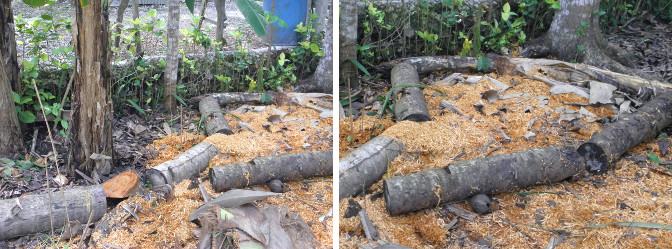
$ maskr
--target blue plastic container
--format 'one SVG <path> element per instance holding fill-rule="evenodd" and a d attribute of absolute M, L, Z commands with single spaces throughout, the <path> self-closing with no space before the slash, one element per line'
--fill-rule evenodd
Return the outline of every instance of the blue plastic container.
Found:
<path fill-rule="evenodd" d="M 306 24 L 306 20 L 308 0 L 263 0 L 263 10 L 272 13 L 287 23 L 288 28 L 280 27 L 277 23 L 269 24 L 267 27 L 267 41 L 272 37 L 272 45 L 281 46 L 286 46 L 297 45 L 299 41 L 298 33 L 294 31 L 299 23 L 303 23 Z"/>

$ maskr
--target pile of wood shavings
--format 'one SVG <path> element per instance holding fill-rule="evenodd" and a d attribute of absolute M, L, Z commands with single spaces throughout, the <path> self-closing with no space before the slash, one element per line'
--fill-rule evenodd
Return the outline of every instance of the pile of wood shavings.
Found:
<path fill-rule="evenodd" d="M 564 103 L 588 103 L 586 99 L 570 94 L 563 94 L 552 96 L 549 92 L 550 87 L 542 82 L 517 76 L 498 76 L 488 75 L 513 87 L 499 95 L 527 93 L 528 97 L 523 96 L 489 103 L 481 98 L 481 93 L 490 90 L 485 79 L 474 85 L 462 84 L 437 88 L 449 96 L 441 96 L 431 89 L 423 89 L 432 121 L 419 123 L 409 122 L 400 122 L 386 129 L 381 135 L 395 138 L 406 146 L 406 151 L 390 164 L 391 176 L 405 175 L 431 168 L 441 168 L 455 161 L 558 145 L 577 145 L 602 129 L 602 124 L 581 122 L 578 129 L 565 122 L 557 122 L 563 113 L 561 108 L 579 111 L 580 107 Z M 461 231 L 475 241 L 481 236 L 485 238 L 487 234 L 476 233 L 471 229 L 465 229 L 464 224 L 456 230 L 446 231 L 443 227 L 455 217 L 437 208 L 391 218 L 385 209 L 384 199 L 374 197 L 382 192 L 382 180 L 371 187 L 374 194 L 366 197 L 366 202 L 361 196 L 354 199 L 366 210 L 383 239 L 414 248 L 442 248 L 456 241 Z M 358 217 L 345 219 L 341 217 L 340 226 L 340 243 L 343 248 L 356 248 L 356 243 L 367 243 L 361 230 L 354 231 L 359 223 Z M 581 119 L 584 121 L 614 114 L 611 110 L 605 107 L 594 108 L 587 105 L 586 109 L 599 117 Z M 440 107 L 441 100 L 446 100 L 465 115 L 462 117 Z M 511 227 L 505 228 L 498 227 L 502 234 L 516 234 L 516 229 Z M 472 106 L 482 100 L 484 104 L 483 115 Z M 483 222 L 462 222 L 466 223 L 482 224 L 485 229 L 494 223 L 491 219 Z M 341 129 L 340 144 L 349 144 L 343 139 L 348 137 L 347 130 Z M 347 199 L 340 202 L 340 211 L 342 215 L 347 205 Z M 520 242 L 521 238 L 500 238 L 509 242 Z M 536 135 L 527 140 L 524 136 L 533 131 Z M 540 103 L 544 97 L 548 99 L 548 104 L 543 107 Z M 362 126 L 370 125 L 372 120 L 362 120 Z M 503 131 L 511 140 L 507 141 L 499 131 Z M 458 100 L 449 100 L 459 95 L 463 95 Z M 359 119 L 350 126 L 358 127 Z M 470 210 L 467 204 L 461 203 L 463 208 Z M 516 247 L 513 243 L 507 243 L 506 247 Z M 517 248 L 530 248 L 529 244 Z M 340 151 L 348 151 L 353 148 L 344 149 Z M 345 121 L 340 121 L 342 128 Z M 506 112 L 500 111 L 506 107 Z"/>
<path fill-rule="evenodd" d="M 107 243 L 107 244 L 123 248 L 164 248 L 172 246 L 177 240 L 182 247 L 195 248 L 197 240 L 191 230 L 198 227 L 189 221 L 189 216 L 194 209 L 203 204 L 198 188 L 188 189 L 190 181 L 186 180 L 174 186 L 174 199 L 168 202 L 151 203 L 139 196 L 135 196 L 123 201 L 118 205 L 129 204 L 141 204 L 141 211 L 137 212 L 139 219 L 131 218 L 126 221 L 118 228 L 111 231 L 109 235 L 96 241 L 100 247 Z M 99 235 L 94 234 L 93 237 L 99 237 Z"/>
<path fill-rule="evenodd" d="M 250 111 L 226 116 L 229 123 L 234 129 L 234 135 L 216 134 L 206 138 L 202 135 L 187 133 L 169 135 L 155 141 L 150 146 L 159 154 L 148 164 L 150 168 L 175 157 L 201 141 L 211 143 L 221 150 L 210 163 L 210 167 L 248 161 L 256 157 L 332 149 L 333 130 L 331 118 L 319 119 L 319 112 L 309 108 L 290 106 L 268 106 L 287 113 L 279 123 L 273 124 L 268 118 L 277 114 L 269 108 L 261 112 Z M 174 243 L 176 235 L 180 242 L 187 248 L 193 248 L 198 241 L 190 230 L 198 228 L 187 220 L 190 213 L 204 203 L 197 188 L 187 190 L 190 181 L 186 180 L 176 186 L 176 199 L 168 203 L 159 203 L 154 209 L 162 218 L 162 226 L 173 229 L 156 230 L 151 236 L 141 233 L 117 232 L 102 241 L 125 248 L 133 246 L 140 248 L 154 247 L 163 248 L 170 243 Z M 330 248 L 333 243 L 333 218 L 326 219 L 324 223 L 318 221 L 319 217 L 328 214 L 331 207 L 333 185 L 331 176 L 303 181 L 288 182 L 291 191 L 259 202 L 258 205 L 279 205 L 287 207 L 289 211 L 299 214 L 310 226 L 313 232 L 323 245 Z M 214 192 L 208 180 L 206 170 L 201 175 L 200 181 L 208 193 L 214 196 L 220 194 Z M 135 231 L 139 229 L 131 226 L 142 226 L 146 219 L 141 218 L 142 222 L 127 221 L 130 231 Z M 139 202 L 145 207 L 146 203 L 136 197 L 128 200 Z M 241 121 L 254 132 L 238 126 Z M 251 188 L 267 190 L 264 185 Z M 182 197 L 177 197 L 178 191 L 182 191 Z M 267 130 L 265 124 L 269 125 Z"/>

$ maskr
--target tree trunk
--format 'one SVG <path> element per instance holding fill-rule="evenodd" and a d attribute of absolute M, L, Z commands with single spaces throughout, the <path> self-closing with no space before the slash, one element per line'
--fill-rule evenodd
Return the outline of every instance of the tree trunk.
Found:
<path fill-rule="evenodd" d="M 119 47 L 121 36 L 120 37 L 121 32 L 121 28 L 123 20 L 123 17 L 124 13 L 128 6 L 128 4 L 130 0 L 121 0 L 120 4 L 117 10 L 117 17 L 116 21 L 117 25 L 115 31 L 118 35 L 115 38 L 114 43 L 114 47 Z"/>
<path fill-rule="evenodd" d="M 599 27 L 599 18 L 598 14 L 599 10 L 600 0 L 560 0 L 560 8 L 557 10 L 552 23 L 547 33 L 532 41 L 527 43 L 525 50 L 520 54 L 525 57 L 540 57 L 553 56 L 565 61 L 570 61 L 583 62 L 598 67 L 621 73 L 633 73 L 627 66 L 631 66 L 629 55 L 625 51 L 621 50 L 610 44 L 602 37 Z"/>
<path fill-rule="evenodd" d="M 360 87 L 357 69 L 355 65 L 349 60 L 352 59 L 357 60 L 357 25 L 358 21 L 357 16 L 357 1 L 351 0 L 343 0 L 339 2 L 341 7 L 340 16 L 340 24 L 339 29 L 340 41 L 340 59 L 339 59 L 341 82 L 343 85 L 352 89 L 359 89 Z"/>
<path fill-rule="evenodd" d="M 141 36 L 140 32 L 136 32 L 134 36 L 136 50 L 135 52 L 135 56 L 140 56 L 142 53 L 142 47 Z M 133 12 L 132 17 L 134 20 L 139 18 L 138 1 L 140 0 L 133 0 Z M 135 25 L 135 29 L 139 29 L 139 25 Z"/>
<path fill-rule="evenodd" d="M 20 72 L 17 59 L 17 55 L 15 35 L 15 26 L 13 18 L 13 12 L 11 6 L 11 0 L 0 0 L 0 49 L 3 56 L 0 57 L 4 62 L 5 73 L 11 84 L 11 90 L 21 95 L 22 91 L 20 77 Z"/>
<path fill-rule="evenodd" d="M 107 15 L 103 13 L 101 1 L 90 1 L 88 6 L 82 8 L 81 1 L 75 0 L 75 25 L 73 35 L 73 43 L 76 59 L 72 105 L 72 110 L 69 134 L 69 156 L 68 171 L 72 175 L 77 167 L 87 173 L 102 174 L 109 174 L 109 168 L 103 160 L 91 160 L 90 156 L 95 153 L 111 157 L 113 156 L 112 126 L 113 122 L 113 105 L 109 91 L 111 87 L 110 72 L 110 53 L 108 33 L 108 22 Z"/>
<path fill-rule="evenodd" d="M 225 13 L 226 0 L 216 0 L 215 5 L 216 6 L 217 18 L 216 28 L 215 39 L 218 43 L 224 41 L 223 36 L 224 30 L 226 27 L 226 23 L 225 23 L 227 19 L 226 12 Z"/>
<path fill-rule="evenodd" d="M 179 0 L 168 0 L 168 5 L 169 13 L 167 23 L 167 49 L 168 53 L 166 61 L 166 65 L 164 83 L 164 105 L 171 115 L 176 112 L 176 101 L 173 94 L 176 94 L 176 89 L 178 78 L 178 44 L 179 24 L 180 12 L 179 8 L 180 2 Z"/>
<path fill-rule="evenodd" d="M 318 20 L 321 20 L 323 29 L 315 33 L 320 33 L 323 31 L 325 35 L 322 41 L 322 49 L 324 53 L 323 57 L 320 60 L 314 74 L 307 79 L 297 84 L 295 91 L 302 92 L 313 92 L 332 93 L 333 89 L 333 26 L 332 24 L 333 20 L 332 16 L 333 10 L 329 4 L 329 2 L 324 0 L 318 0 L 316 11 L 318 16 Z"/>
<path fill-rule="evenodd" d="M 202 26 L 202 24 L 205 18 L 205 13 L 209 0 L 204 0 L 202 6 L 201 11 L 199 17 L 200 17 L 197 26 L 197 30 L 200 31 Z"/>
<path fill-rule="evenodd" d="M 24 151 L 23 141 L 20 130 L 20 125 L 19 121 L 13 100 L 10 80 L 7 76 L 5 68 L 6 68 L 5 60 L 3 59 L 0 62 L 0 109 L 5 111 L 0 112 L 0 133 L 0 157 L 14 158 L 19 154 L 23 153 Z M 0 50 L 0 58 L 5 58 L 5 50 Z"/>

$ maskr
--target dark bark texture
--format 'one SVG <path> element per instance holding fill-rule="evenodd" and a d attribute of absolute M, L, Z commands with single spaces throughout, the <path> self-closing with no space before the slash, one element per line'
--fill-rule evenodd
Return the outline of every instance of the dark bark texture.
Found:
<path fill-rule="evenodd" d="M 357 1 L 353 0 L 339 0 L 340 8 L 340 17 L 339 36 L 340 48 L 339 52 L 340 56 L 339 61 L 341 84 L 352 89 L 359 89 L 360 86 L 358 74 L 356 66 L 349 60 L 352 59 L 357 60 L 357 27 L 358 22 L 357 13 Z"/>
<path fill-rule="evenodd" d="M 69 130 L 69 162 L 68 172 L 74 176 L 74 169 L 78 168 L 87 173 L 108 174 L 103 170 L 106 162 L 90 160 L 89 156 L 94 153 L 113 157 L 112 125 L 113 121 L 113 105 L 109 91 L 111 87 L 110 72 L 110 55 L 107 12 L 103 13 L 101 1 L 91 1 L 87 7 L 82 8 L 81 1 L 75 0 L 75 23 L 73 35 L 73 43 L 76 60 L 72 101 L 71 126 Z"/>
<path fill-rule="evenodd" d="M 168 110 L 171 115 L 176 113 L 176 100 L 173 95 L 177 93 L 176 89 L 178 78 L 178 42 L 180 12 L 179 7 L 181 3 L 179 0 L 168 0 L 168 16 L 166 33 L 167 41 L 167 53 L 164 83 L 164 107 Z"/>
<path fill-rule="evenodd" d="M 0 200 L 0 241 L 7 239 L 40 232 L 50 229 L 51 224 L 50 217 L 50 199 L 47 193 L 38 195 L 29 195 L 12 199 Z M 77 220 L 82 224 L 86 224 L 91 213 L 94 212 L 92 222 L 98 221 L 106 211 L 107 207 L 106 199 L 103 187 L 99 185 L 93 185 L 94 186 L 79 187 L 51 193 L 51 203 L 54 228 L 59 228 L 67 224 L 68 220 L 72 221 Z"/>
<path fill-rule="evenodd" d="M 394 111 L 397 122 L 408 120 L 416 122 L 430 121 L 431 119 L 428 112 L 424 95 L 421 89 L 417 87 L 404 87 L 395 89 L 393 95 L 395 99 Z M 392 87 L 396 87 L 409 84 L 415 85 L 420 84 L 419 76 L 413 65 L 406 63 L 399 63 L 392 69 L 391 80 Z"/>
<path fill-rule="evenodd" d="M 339 199 L 356 196 L 369 187 L 380 180 L 387 170 L 388 165 L 403 151 L 404 146 L 390 137 L 378 136 L 369 141 L 346 155 L 339 160 Z"/>
<path fill-rule="evenodd" d="M 331 176 L 333 172 L 333 167 L 332 150 L 326 151 L 314 151 L 281 155 L 266 157 L 258 157 L 247 163 L 237 163 L 229 165 L 214 167 L 210 169 L 210 181 L 214 190 L 220 192 L 235 188 L 241 188 L 254 185 L 264 184 L 275 179 L 283 181 L 297 180 L 302 179 L 319 176 Z"/>
<path fill-rule="evenodd" d="M 484 194 L 489 195 L 537 185 L 555 183 L 573 176 L 583 171 L 584 163 L 582 159 L 573 147 L 555 147 L 538 149 L 498 155 L 493 157 L 479 158 L 453 163 L 442 169 L 432 169 L 404 176 L 390 178 L 384 181 L 383 185 L 386 205 L 391 216 L 433 207 L 443 203 L 463 200 L 477 194 Z"/>
<path fill-rule="evenodd" d="M 614 123 L 608 125 L 604 130 L 593 135 L 590 140 L 583 144 L 578 148 L 578 152 L 585 158 L 586 164 L 586 170 L 592 173 L 604 173 L 610 170 L 623 153 L 650 138 L 655 136 L 664 128 L 672 124 L 672 93 L 668 92 L 653 99 L 640 108 L 637 112 L 623 115 Z"/>
<path fill-rule="evenodd" d="M 13 17 L 13 12 L 11 6 L 11 0 L 0 0 L 0 48 L 2 55 L 0 58 L 4 63 L 5 73 L 11 84 L 11 90 L 20 94 L 22 93 L 20 77 L 20 72 L 18 64 L 17 55 L 15 35 L 15 25 Z"/>
<path fill-rule="evenodd" d="M 5 68 L 5 59 L 0 62 L 0 109 L 4 111 L 0 111 L 0 157 L 15 158 L 18 154 L 22 154 L 25 148 L 24 147 L 20 129 L 20 125 L 13 99 L 11 85 L 10 81 L 7 76 Z M 0 58 L 4 58 L 4 51 L 0 51 Z"/>
<path fill-rule="evenodd" d="M 201 100 L 199 104 L 199 109 L 202 116 L 202 119 L 205 125 L 206 132 L 208 136 L 216 133 L 220 133 L 229 135 L 233 133 L 223 113 L 221 113 L 221 107 L 214 98 L 210 97 L 206 97 Z"/>

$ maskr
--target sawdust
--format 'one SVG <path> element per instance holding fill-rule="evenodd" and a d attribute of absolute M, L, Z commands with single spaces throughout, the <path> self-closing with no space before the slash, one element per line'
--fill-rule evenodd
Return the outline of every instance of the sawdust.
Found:
<path fill-rule="evenodd" d="M 568 182 L 569 190 L 559 183 L 546 186 L 539 186 L 519 191 L 553 192 L 522 195 L 507 192 L 493 196 L 497 209 L 492 213 L 480 216 L 472 221 L 462 219 L 448 232 L 445 227 L 456 216 L 444 211 L 439 207 L 409 214 L 392 217 L 387 213 L 383 198 L 374 198 L 382 193 L 382 180 L 371 187 L 372 194 L 353 199 L 364 208 L 383 239 L 413 248 L 444 248 L 477 247 L 479 239 L 487 241 L 494 248 L 546 248 L 552 236 L 565 239 L 555 248 L 641 248 L 664 247 L 671 244 L 670 230 L 608 226 L 597 228 L 584 228 L 588 226 L 613 222 L 652 222 L 668 225 L 672 223 L 672 182 L 669 177 L 627 160 L 621 160 L 613 171 L 601 176 L 592 176 L 589 181 Z M 512 86 L 500 95 L 523 93 L 530 95 L 488 103 L 481 99 L 481 92 L 489 90 L 485 79 L 474 85 L 462 84 L 437 88 L 448 96 L 441 96 L 431 89 L 424 90 L 432 120 L 424 123 L 400 122 L 386 129 L 380 135 L 394 138 L 406 145 L 406 151 L 393 161 L 390 166 L 392 176 L 405 175 L 426 169 L 443 167 L 454 161 L 557 145 L 577 145 L 603 128 L 601 124 L 584 122 L 597 117 L 585 117 L 579 122 L 558 121 L 568 109 L 577 112 L 582 107 L 563 103 L 588 103 L 586 99 L 570 94 L 550 95 L 549 86 L 541 82 L 516 76 L 491 76 Z M 359 217 L 340 218 L 339 239 L 342 248 L 357 248 L 357 243 L 368 243 L 359 224 Z M 645 156 L 650 152 L 660 156 L 660 151 L 653 139 L 627 152 Z M 605 107 L 584 107 L 599 117 L 614 115 L 613 111 Z M 440 107 L 441 100 L 445 100 L 464 113 L 462 117 Z M 358 120 L 346 127 L 371 127 L 372 120 Z M 347 144 L 348 131 L 341 128 L 340 143 Z M 484 104 L 483 115 L 472 106 L 481 100 Z M 348 198 L 340 201 L 340 213 L 345 214 Z M 458 206 L 471 210 L 467 202 L 458 202 Z M 523 136 L 533 131 L 536 135 L 528 140 Z M 540 99 L 548 100 L 547 106 L 542 106 Z M 342 153 L 355 148 L 339 148 Z M 506 140 L 499 130 L 503 131 L 511 140 Z M 458 100 L 448 100 L 460 95 Z M 571 191 L 576 193 L 581 199 L 574 196 Z M 670 155 L 660 160 L 670 159 Z"/>
<path fill-rule="evenodd" d="M 264 111 L 250 111 L 225 115 L 234 132 L 233 135 L 216 134 L 208 137 L 202 135 L 185 132 L 181 134 L 173 133 L 155 141 L 147 147 L 156 151 L 156 156 L 147 164 L 149 168 L 172 159 L 200 142 L 208 142 L 218 147 L 221 151 L 210 161 L 210 166 L 226 165 L 238 162 L 246 162 L 256 157 L 311 151 L 328 150 L 333 147 L 333 123 L 331 118 L 320 119 L 318 111 L 306 107 L 270 105 Z M 175 186 L 175 199 L 169 202 L 151 204 L 138 197 L 123 201 L 139 203 L 144 207 L 150 207 L 155 211 L 140 215 L 140 221 L 132 219 L 125 221 L 122 229 L 118 229 L 100 241 L 124 248 L 162 248 L 171 247 L 177 239 L 183 248 L 196 248 L 197 239 L 191 230 L 199 228 L 187 220 L 191 212 L 204 203 L 197 185 L 186 179 Z M 259 205 L 281 205 L 298 214 L 307 222 L 316 236 L 325 247 L 331 247 L 333 243 L 333 218 L 324 218 L 324 223 L 319 221 L 320 216 L 330 214 L 333 186 L 332 177 L 323 177 L 309 180 L 288 182 L 291 191 L 257 203 Z M 198 180 L 210 195 L 215 196 L 219 194 L 213 191 L 207 176 L 207 169 Z M 278 115 L 270 107 L 287 113 L 277 124 L 267 120 L 273 115 Z M 255 186 L 250 188 L 268 190 L 265 186 Z M 199 117 L 193 117 L 191 121 L 198 122 Z M 186 189 L 191 184 L 192 189 Z"/>

